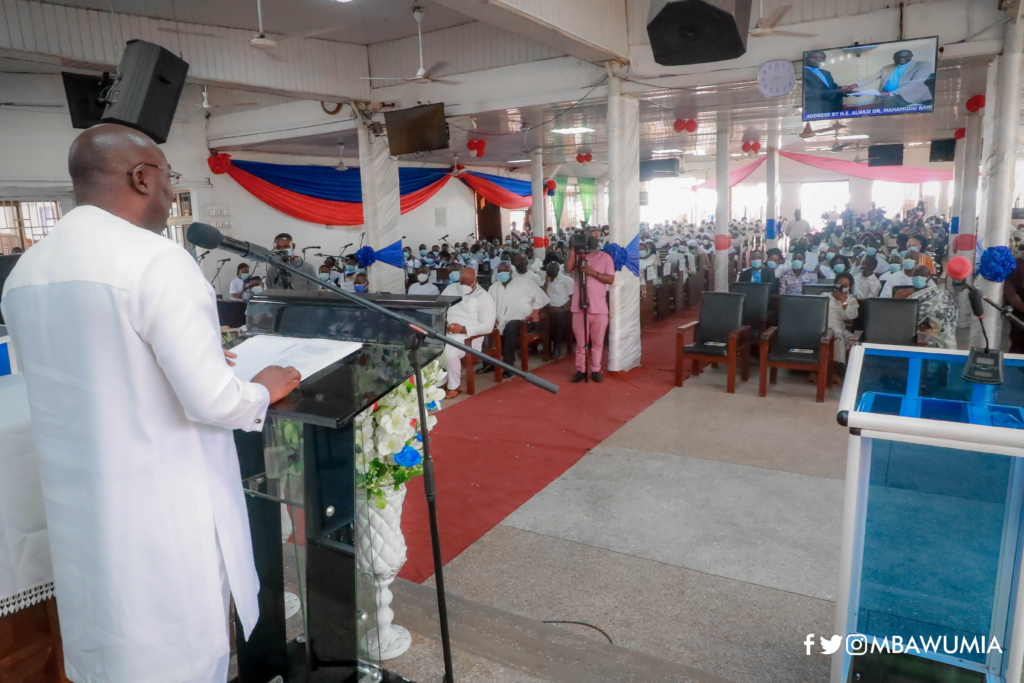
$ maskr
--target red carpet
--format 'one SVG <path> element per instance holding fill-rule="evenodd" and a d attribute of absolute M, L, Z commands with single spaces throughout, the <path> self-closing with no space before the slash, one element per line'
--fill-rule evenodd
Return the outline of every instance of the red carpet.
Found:
<path fill-rule="evenodd" d="M 642 366 L 616 379 L 607 375 L 603 384 L 569 383 L 575 371 L 573 358 L 564 358 L 539 369 L 536 374 L 560 385 L 560 393 L 553 395 L 516 378 L 440 412 L 430 447 L 435 464 L 439 521 L 444 563 L 449 562 L 582 458 L 584 454 L 673 388 L 675 331 L 680 324 L 697 318 L 697 306 L 646 327 L 642 333 Z M 408 560 L 399 576 L 421 583 L 434 573 L 422 477 L 411 481 L 404 505 L 402 527 L 408 547 Z"/>

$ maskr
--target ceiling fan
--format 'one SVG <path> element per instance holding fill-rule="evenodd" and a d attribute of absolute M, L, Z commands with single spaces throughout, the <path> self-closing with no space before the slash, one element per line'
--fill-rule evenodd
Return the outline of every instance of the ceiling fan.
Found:
<path fill-rule="evenodd" d="M 428 82 L 449 85 L 460 85 L 462 81 L 454 81 L 437 78 L 433 76 L 449 64 L 443 61 L 434 64 L 429 69 L 425 69 L 423 59 L 422 24 L 423 8 L 415 5 L 412 10 L 413 16 L 417 24 L 419 51 L 419 68 L 415 77 L 411 78 L 395 77 L 361 77 L 361 80 L 376 80 L 399 81 L 408 83 L 419 82 Z"/>
<path fill-rule="evenodd" d="M 208 91 L 206 85 L 203 88 L 202 102 L 198 106 L 206 110 L 214 108 L 224 108 L 250 106 L 257 106 L 257 103 L 253 102 L 245 102 L 225 104 L 212 104 L 209 102 Z"/>
<path fill-rule="evenodd" d="M 816 130 L 811 127 L 809 122 L 806 123 L 803 131 L 797 135 L 804 139 L 809 139 L 815 137 L 816 135 L 830 131 L 835 131 L 837 136 L 840 130 L 847 128 L 847 126 L 841 123 L 837 122 L 825 128 Z"/>
<path fill-rule="evenodd" d="M 157 30 L 173 33 L 222 39 L 227 38 L 237 40 L 246 40 L 250 46 L 263 52 L 273 59 L 280 59 L 280 57 L 272 51 L 284 43 L 327 34 L 344 27 L 346 23 L 332 23 L 302 32 L 284 35 L 278 38 L 271 37 L 264 31 L 263 26 L 261 0 L 256 0 L 256 4 L 258 23 L 258 31 L 254 36 L 248 39 L 205 32 L 174 28 L 161 28 Z"/>
<path fill-rule="evenodd" d="M 760 0 L 760 7 L 758 19 L 754 28 L 749 31 L 749 35 L 753 37 L 768 37 L 773 35 L 787 37 L 814 37 L 818 34 L 810 34 L 784 30 L 776 30 L 775 28 L 781 20 L 791 9 L 792 5 L 784 5 L 777 8 L 769 17 L 765 18 L 763 10 L 763 0 Z"/>

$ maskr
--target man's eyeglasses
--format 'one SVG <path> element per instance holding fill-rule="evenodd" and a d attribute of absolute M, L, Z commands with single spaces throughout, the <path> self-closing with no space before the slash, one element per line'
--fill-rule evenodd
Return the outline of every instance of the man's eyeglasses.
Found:
<path fill-rule="evenodd" d="M 158 169 L 167 171 L 172 185 L 177 186 L 183 177 L 181 173 L 174 171 L 169 167 L 165 168 L 148 162 L 143 162 L 130 169 L 126 174 L 131 175 L 142 166 L 150 166 Z"/>

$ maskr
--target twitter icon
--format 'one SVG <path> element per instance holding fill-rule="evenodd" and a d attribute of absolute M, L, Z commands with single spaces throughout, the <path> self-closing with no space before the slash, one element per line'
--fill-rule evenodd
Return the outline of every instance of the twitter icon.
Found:
<path fill-rule="evenodd" d="M 824 655 L 831 655 L 838 651 L 842 643 L 842 635 L 833 635 L 829 640 L 822 636 L 819 638 L 823 656 Z"/>

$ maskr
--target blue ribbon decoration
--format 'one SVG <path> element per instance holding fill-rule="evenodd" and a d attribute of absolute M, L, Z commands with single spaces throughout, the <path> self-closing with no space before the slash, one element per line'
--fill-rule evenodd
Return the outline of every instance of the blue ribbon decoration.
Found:
<path fill-rule="evenodd" d="M 632 240 L 626 248 L 614 243 L 607 244 L 602 250 L 607 253 L 612 257 L 616 272 L 624 266 L 635 275 L 639 277 L 639 241 L 640 237 L 639 232 Z"/>
<path fill-rule="evenodd" d="M 365 246 L 359 249 L 355 254 L 359 267 L 363 268 L 367 268 L 378 261 L 399 268 L 405 267 L 403 249 L 401 239 L 394 243 L 376 252 L 371 246 Z"/>
<path fill-rule="evenodd" d="M 980 257 L 979 273 L 985 280 L 998 283 L 1003 282 L 1013 271 L 1016 267 L 1016 261 L 1008 246 L 997 246 L 985 250 Z"/>

